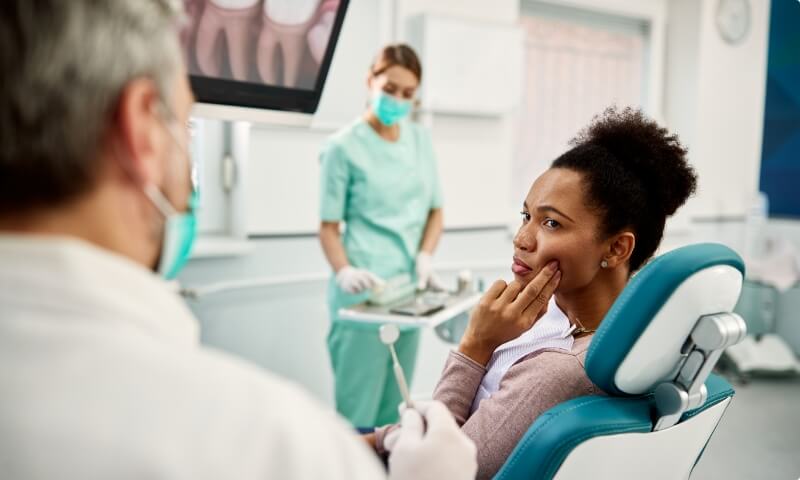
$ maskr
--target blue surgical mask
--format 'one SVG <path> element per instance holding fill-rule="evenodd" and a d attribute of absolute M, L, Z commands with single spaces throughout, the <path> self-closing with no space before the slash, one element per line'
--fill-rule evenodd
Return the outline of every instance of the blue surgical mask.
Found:
<path fill-rule="evenodd" d="M 195 190 L 189 201 L 189 208 L 187 212 L 178 212 L 161 191 L 153 183 L 145 186 L 144 191 L 147 196 L 164 217 L 165 221 L 162 237 L 162 247 L 157 272 L 164 278 L 168 280 L 174 279 L 185 265 L 190 256 L 192 247 L 196 238 L 197 224 L 195 213 L 198 198 Z M 175 144 L 188 156 L 187 150 L 178 140 L 177 135 L 168 124 L 166 127 Z"/>
<path fill-rule="evenodd" d="M 410 113 L 412 106 L 411 100 L 400 100 L 382 91 L 378 91 L 372 94 L 371 109 L 381 123 L 387 126 L 393 125 L 404 118 Z"/>
<path fill-rule="evenodd" d="M 197 197 L 195 192 L 189 202 L 189 210 L 184 213 L 177 212 L 167 199 L 153 184 L 145 186 L 145 193 L 165 218 L 160 259 L 156 270 L 164 279 L 171 280 L 175 278 L 189 259 L 196 235 L 196 217 L 194 211 Z"/>

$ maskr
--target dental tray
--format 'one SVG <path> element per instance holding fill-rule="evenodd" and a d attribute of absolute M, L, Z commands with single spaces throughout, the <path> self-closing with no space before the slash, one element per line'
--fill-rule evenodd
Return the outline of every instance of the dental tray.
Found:
<path fill-rule="evenodd" d="M 401 325 L 409 325 L 434 327 L 471 310 L 479 301 L 482 294 L 475 292 L 456 293 L 452 292 L 433 292 L 428 291 L 414 293 L 411 297 L 401 298 L 396 302 L 383 305 L 377 305 L 371 302 L 367 302 L 343 308 L 338 311 L 338 319 L 364 323 L 393 323 Z"/>

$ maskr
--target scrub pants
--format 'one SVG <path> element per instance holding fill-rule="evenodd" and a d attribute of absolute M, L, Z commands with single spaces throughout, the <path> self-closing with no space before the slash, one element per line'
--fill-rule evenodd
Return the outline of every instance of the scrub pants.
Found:
<path fill-rule="evenodd" d="M 379 325 L 367 324 L 338 320 L 334 320 L 327 341 L 335 378 L 336 409 L 356 427 L 379 426 L 399 421 L 398 406 L 403 400 L 394 377 L 392 359 L 389 349 L 379 340 Z M 420 333 L 419 328 L 408 327 L 401 330 L 395 348 L 410 388 L 415 366 Z"/>

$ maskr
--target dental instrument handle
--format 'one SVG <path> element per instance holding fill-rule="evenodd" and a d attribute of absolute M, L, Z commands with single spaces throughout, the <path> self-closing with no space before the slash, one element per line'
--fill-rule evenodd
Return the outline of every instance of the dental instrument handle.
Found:
<path fill-rule="evenodd" d="M 410 395 L 403 370 L 400 364 L 393 345 L 388 345 L 393 359 L 393 366 L 394 372 L 399 389 L 407 408 L 413 408 L 413 404 Z"/>
<path fill-rule="evenodd" d="M 399 364 L 395 363 L 394 366 L 394 371 L 398 384 L 401 394 L 405 402 L 407 408 L 414 408 L 414 405 L 411 399 L 407 384 L 404 375 L 402 368 Z"/>

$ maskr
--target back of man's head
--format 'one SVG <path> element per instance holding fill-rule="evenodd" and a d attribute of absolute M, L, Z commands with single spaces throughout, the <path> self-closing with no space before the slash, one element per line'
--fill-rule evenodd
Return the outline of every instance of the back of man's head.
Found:
<path fill-rule="evenodd" d="M 15 214 L 69 202 L 92 189 L 102 166 L 99 153 L 115 117 L 118 97 L 124 86 L 136 77 L 150 77 L 165 97 L 170 95 L 172 81 L 180 70 L 181 55 L 176 32 L 181 15 L 179 0 L 1 0 L 0 5 L 0 215 Z"/>

